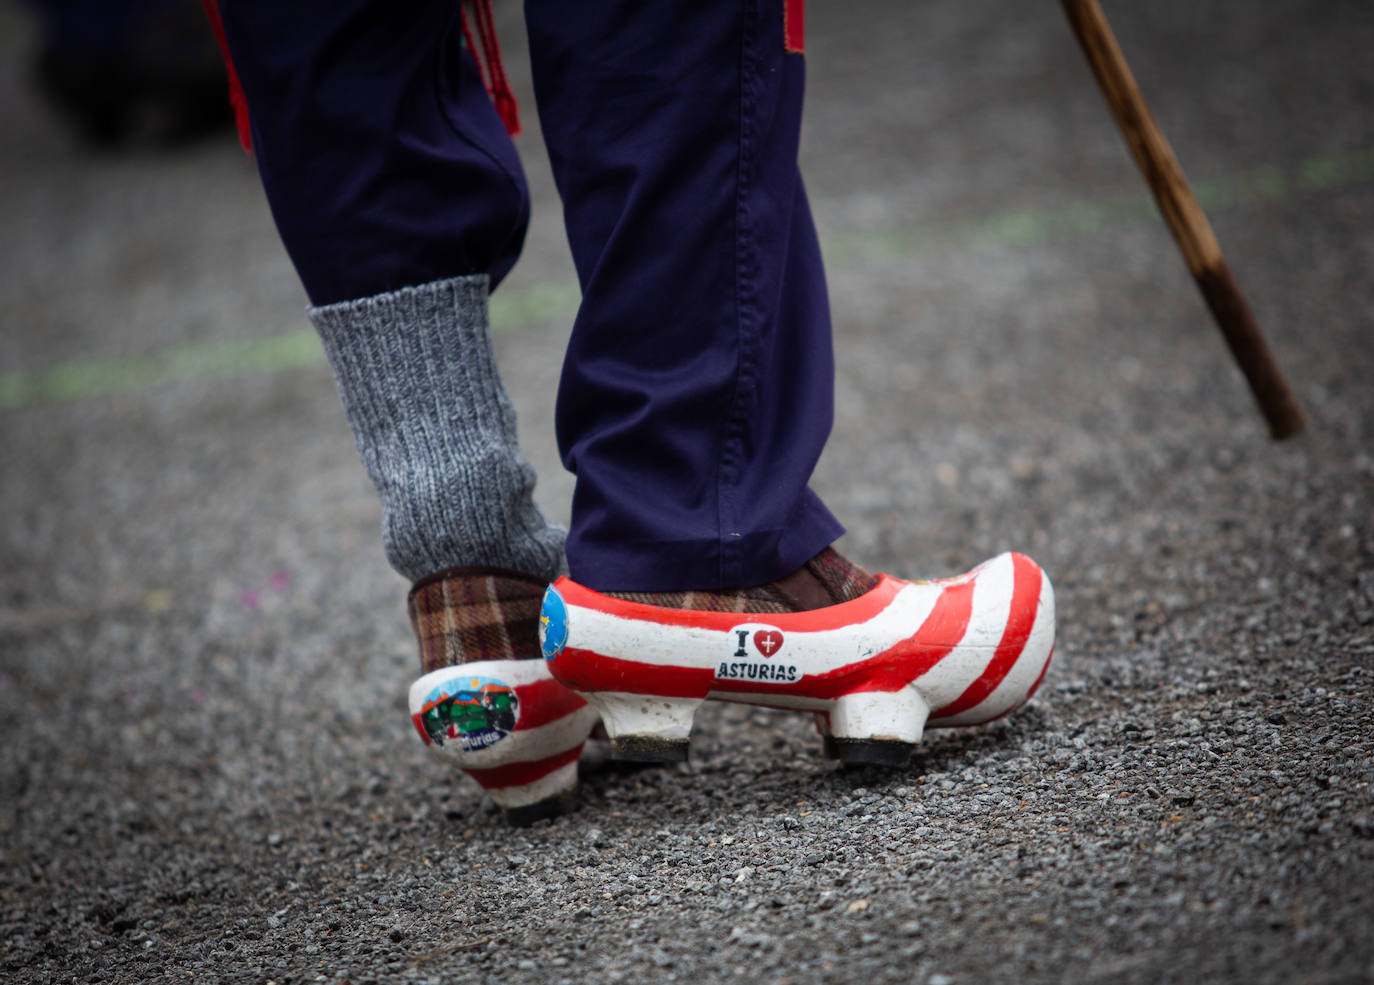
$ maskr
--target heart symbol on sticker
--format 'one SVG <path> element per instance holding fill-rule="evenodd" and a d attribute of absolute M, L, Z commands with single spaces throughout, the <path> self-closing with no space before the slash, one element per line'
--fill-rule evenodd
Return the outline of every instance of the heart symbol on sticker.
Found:
<path fill-rule="evenodd" d="M 753 638 L 753 642 L 756 648 L 765 657 L 771 657 L 779 651 L 783 644 L 783 634 L 777 630 L 772 629 L 755 631 Z"/>

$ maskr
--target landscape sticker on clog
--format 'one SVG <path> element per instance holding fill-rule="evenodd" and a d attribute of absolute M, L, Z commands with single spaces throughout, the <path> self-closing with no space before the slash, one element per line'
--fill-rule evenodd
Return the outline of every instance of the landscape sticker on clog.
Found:
<path fill-rule="evenodd" d="M 453 677 L 432 689 L 416 717 L 417 723 L 429 740 L 439 746 L 456 741 L 464 751 L 475 751 L 489 747 L 504 738 L 514 729 L 519 717 L 519 701 L 515 690 L 500 680 L 481 676 L 463 675 Z"/>

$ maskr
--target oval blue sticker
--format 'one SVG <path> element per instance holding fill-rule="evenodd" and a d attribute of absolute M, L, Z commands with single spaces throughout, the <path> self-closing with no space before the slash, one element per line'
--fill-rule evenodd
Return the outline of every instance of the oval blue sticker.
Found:
<path fill-rule="evenodd" d="M 539 631 L 542 654 L 547 661 L 556 657 L 566 644 L 568 636 L 568 614 L 566 604 L 558 591 L 551 584 L 545 592 L 540 620 Z"/>

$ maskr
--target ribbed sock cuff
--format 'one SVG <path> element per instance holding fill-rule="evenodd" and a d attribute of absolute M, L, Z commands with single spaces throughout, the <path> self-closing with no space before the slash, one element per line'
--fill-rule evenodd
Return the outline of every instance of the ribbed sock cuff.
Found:
<path fill-rule="evenodd" d="M 517 447 L 515 413 L 497 375 L 488 322 L 488 277 L 481 275 L 444 280 L 308 310 L 320 335 L 360 454 L 383 503 L 383 545 L 391 566 L 412 581 L 451 567 L 481 565 L 508 568 L 551 579 L 562 569 L 565 531 L 548 523 L 531 499 L 536 475 Z"/>

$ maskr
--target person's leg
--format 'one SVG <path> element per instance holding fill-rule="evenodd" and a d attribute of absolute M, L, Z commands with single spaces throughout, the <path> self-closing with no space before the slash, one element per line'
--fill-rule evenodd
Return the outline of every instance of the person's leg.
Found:
<path fill-rule="evenodd" d="M 685 758 L 695 709 L 709 697 L 813 710 L 831 751 L 848 762 L 904 763 L 927 724 L 970 724 L 1007 713 L 1032 694 L 1049 664 L 1054 632 L 1053 595 L 1048 580 L 1028 558 L 1007 554 L 958 579 L 917 583 L 868 574 L 828 547 L 841 528 L 805 486 L 830 429 L 832 377 L 830 326 L 820 255 L 796 164 L 803 77 L 802 57 L 786 52 L 783 0 L 560 3 L 526 0 L 537 94 L 584 294 L 559 394 L 558 423 L 565 462 L 579 475 L 568 551 L 571 576 L 550 586 L 541 617 L 543 651 L 555 676 L 598 708 L 618 758 L 664 761 Z"/>
<path fill-rule="evenodd" d="M 573 578 L 595 589 L 641 592 L 759 585 L 794 572 L 839 536 L 843 529 L 806 486 L 831 427 L 833 371 L 828 305 L 820 253 L 797 166 L 804 70 L 803 58 L 785 51 L 781 0 L 560 3 L 556 0 L 526 0 L 539 117 L 564 205 L 567 229 L 583 292 L 560 389 L 556 418 L 565 464 L 578 475 L 567 556 Z"/>
<path fill-rule="evenodd" d="M 475 778 L 513 820 L 528 820 L 561 810 L 576 784 L 576 760 L 596 717 L 583 701 L 551 680 L 538 652 L 537 621 L 544 586 L 562 567 L 564 532 L 548 524 L 531 499 L 535 475 L 518 450 L 513 409 L 498 379 L 489 333 L 487 297 L 520 253 L 529 199 L 513 146 L 462 43 L 458 4 L 449 0 L 395 4 L 382 0 L 305 0 L 283 4 L 261 0 L 219 0 L 225 36 L 247 100 L 256 159 L 279 231 L 314 305 L 309 312 L 324 344 L 361 457 L 382 498 L 384 551 L 393 567 L 414 582 L 408 605 L 425 672 L 409 693 L 414 724 L 425 743 Z"/>
<path fill-rule="evenodd" d="M 458 6 L 448 0 L 397 4 L 368 0 L 280 4 L 264 0 L 220 0 L 224 31 L 249 105 L 255 156 L 277 226 L 315 307 L 310 312 L 320 333 L 365 465 L 383 500 L 385 549 L 392 566 L 413 581 L 459 565 L 498 566 L 550 578 L 561 568 L 563 534 L 547 524 L 531 499 L 535 475 L 518 451 L 512 408 L 499 382 L 488 336 L 487 293 L 514 264 L 524 237 L 529 201 L 518 157 L 461 41 Z"/>

